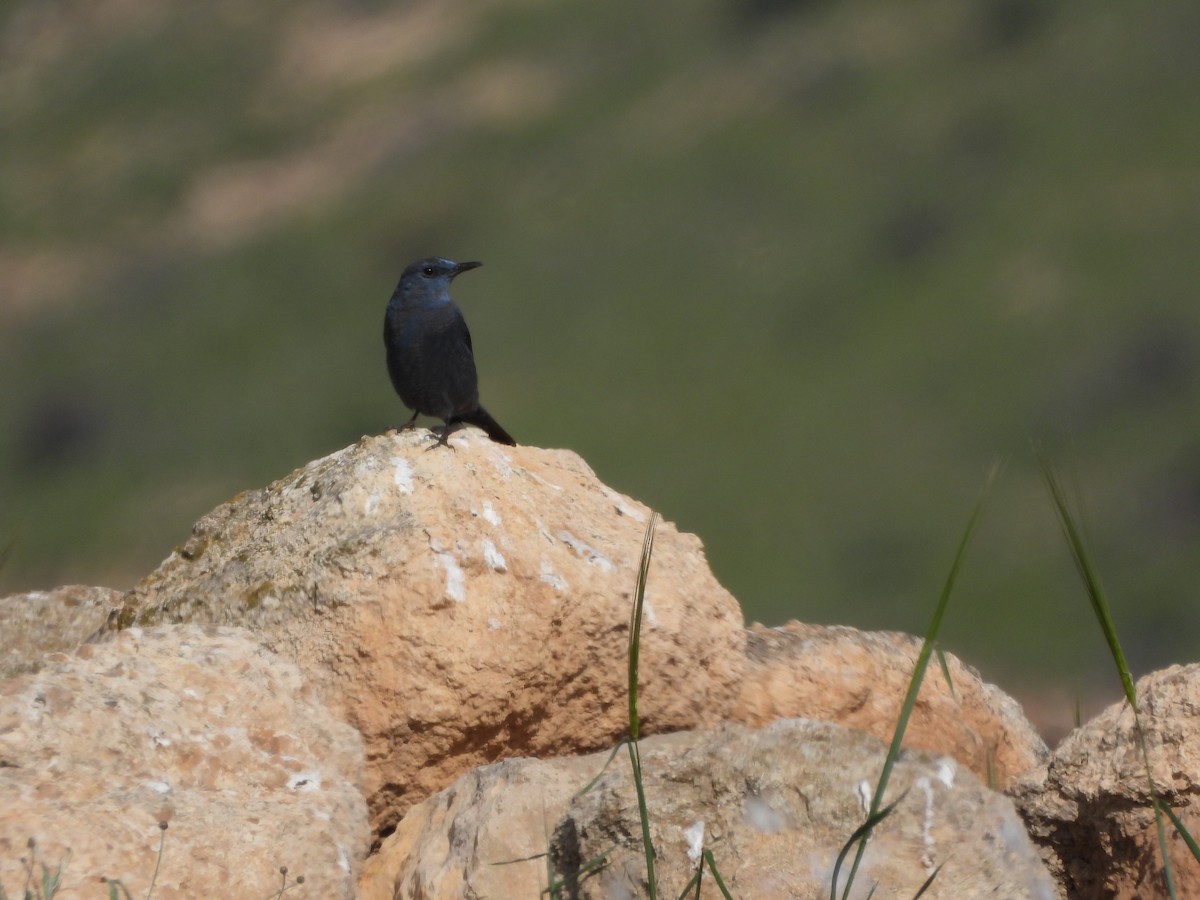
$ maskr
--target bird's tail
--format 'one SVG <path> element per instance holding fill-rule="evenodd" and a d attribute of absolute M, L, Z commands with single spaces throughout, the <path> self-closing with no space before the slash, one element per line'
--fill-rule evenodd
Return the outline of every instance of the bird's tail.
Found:
<path fill-rule="evenodd" d="M 516 441 L 503 428 L 481 405 L 473 412 L 455 417 L 455 421 L 461 422 L 477 426 L 484 430 L 493 441 L 510 446 L 516 446 Z"/>

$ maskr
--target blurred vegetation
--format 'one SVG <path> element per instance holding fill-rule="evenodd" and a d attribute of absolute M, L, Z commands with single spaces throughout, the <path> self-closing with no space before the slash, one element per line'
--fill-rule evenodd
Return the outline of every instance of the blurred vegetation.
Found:
<path fill-rule="evenodd" d="M 646 4 L 217 2 L 179 7 L 124 0 L 14 1 L 0 14 L 0 545 L 13 541 L 0 591 L 78 581 L 126 588 L 184 539 L 192 521 L 225 498 L 406 418 L 386 379 L 380 336 L 383 308 L 402 265 L 426 253 L 486 261 L 455 287 L 473 331 L 486 405 L 522 443 L 577 450 L 605 481 L 702 537 L 715 570 L 752 618 L 921 630 L 969 507 L 994 460 L 1008 460 L 976 537 L 943 642 L 994 678 L 1040 686 L 1053 678 L 1086 692 L 1105 670 L 1029 446 L 1037 439 L 1081 487 L 1094 550 L 1119 606 L 1113 612 L 1135 672 L 1197 656 L 1200 612 L 1191 590 L 1200 575 L 1200 302 L 1200 91 L 1200 5 L 1183 0 L 1138 6 L 1108 2 L 735 0 Z"/>

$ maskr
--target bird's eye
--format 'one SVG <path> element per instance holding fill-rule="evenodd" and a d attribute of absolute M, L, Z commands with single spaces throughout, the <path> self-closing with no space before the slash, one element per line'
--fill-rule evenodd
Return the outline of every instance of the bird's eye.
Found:
<path fill-rule="evenodd" d="M 437 274 L 436 269 L 432 266 L 425 266 L 422 270 L 422 274 L 426 277 L 431 278 Z"/>

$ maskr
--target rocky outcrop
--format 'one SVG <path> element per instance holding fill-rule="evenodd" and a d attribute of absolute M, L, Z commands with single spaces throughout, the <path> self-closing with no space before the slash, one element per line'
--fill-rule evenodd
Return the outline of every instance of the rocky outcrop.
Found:
<path fill-rule="evenodd" d="M 1147 775 L 1130 708 L 1125 702 L 1115 704 L 1068 736 L 1053 754 L 1048 767 L 1028 773 L 1010 789 L 1035 840 L 1043 847 L 1047 863 L 1072 898 L 1167 898 L 1167 894 Z M 1172 807 L 1194 836 L 1200 833 L 1200 665 L 1175 666 L 1138 680 L 1137 693 L 1151 770 L 1160 798 Z M 1168 821 L 1170 857 L 1178 897 L 1200 897 L 1200 867 Z"/>
<path fill-rule="evenodd" d="M 611 850 L 605 871 L 570 887 L 578 897 L 642 894 L 645 874 L 624 753 L 589 793 L 576 794 L 602 768 L 602 755 L 625 735 L 629 610 L 649 509 L 607 487 L 571 452 L 497 446 L 471 428 L 434 453 L 423 430 L 366 438 L 263 489 L 239 495 L 200 520 L 187 540 L 113 609 L 114 592 L 76 587 L 0 599 L 6 681 L 0 681 L 0 887 L 20 890 L 28 839 L 51 868 L 70 851 L 66 884 L 77 887 L 104 875 L 144 892 L 166 821 L 167 848 L 153 896 L 268 896 L 280 889 L 280 865 L 305 878 L 289 895 L 370 897 L 529 896 L 601 851 Z M 639 705 L 644 736 L 642 747 L 661 884 L 678 889 L 690 879 L 701 834 L 736 896 L 827 896 L 833 856 L 858 824 L 880 768 L 920 646 L 916 637 L 799 624 L 743 629 L 738 603 L 713 579 L 698 540 L 664 523 L 654 548 L 642 632 Z M 891 789 L 903 801 L 871 841 L 859 884 L 880 884 L 879 896 L 912 896 L 936 864 L 945 863 L 928 896 L 1054 897 L 1055 892 L 1005 799 L 982 783 L 1011 791 L 1061 888 L 1071 898 L 1166 896 L 1132 717 L 1115 706 L 1049 754 L 1014 702 L 950 655 L 927 671 Z M 1194 826 L 1197 666 L 1143 679 L 1143 717 L 1160 793 Z M 1195 862 L 1181 852 L 1172 858 L 1181 896 L 1200 892 Z M 94 643 L 70 651 L 107 614 Z"/>
<path fill-rule="evenodd" d="M 495 444 L 475 429 L 463 429 L 434 453 L 423 429 L 370 438 L 308 465 L 262 490 L 244 493 L 201 519 L 186 542 L 128 595 L 111 628 L 189 621 L 241 625 L 304 670 L 330 708 L 361 731 L 367 750 L 367 795 L 376 832 L 388 830 L 408 808 L 470 768 L 513 755 L 552 756 L 611 746 L 625 730 L 626 655 L 631 599 L 649 509 L 603 485 L 576 454 Z M 725 718 L 738 696 L 745 640 L 739 604 L 715 581 L 696 538 L 664 523 L 658 533 L 648 587 L 641 653 L 645 727 L 649 733 L 715 725 Z"/>
<path fill-rule="evenodd" d="M 804 717 L 826 720 L 870 733 L 887 742 L 891 739 L 921 646 L 921 640 L 910 635 L 791 623 L 775 629 L 755 624 L 748 629 L 747 664 L 738 703 L 729 718 L 757 728 L 781 718 Z M 1049 753 L 1016 702 L 949 653 L 943 656 L 952 680 L 950 684 L 935 659 L 928 667 L 906 731 L 904 746 L 949 756 L 989 786 L 1002 790 L 1019 774 L 1045 764 Z"/>
<path fill-rule="evenodd" d="M 36 671 L 47 654 L 55 652 L 72 652 L 105 623 L 111 611 L 121 606 L 122 592 L 107 588 L 76 585 L 69 585 L 46 591 L 33 591 L 0 597 L 0 625 L 3 631 L 3 640 L 0 644 L 0 680 L 19 674 Z"/>
<path fill-rule="evenodd" d="M 40 860 L 54 870 L 65 860 L 62 897 L 94 897 L 103 892 L 99 878 L 119 879 L 134 895 L 145 895 L 155 869 L 161 821 L 169 826 L 153 894 L 159 900 L 207 897 L 267 897 L 281 886 L 280 865 L 304 877 L 308 896 L 352 898 L 359 866 L 370 844 L 366 806 L 360 792 L 363 762 L 360 736 L 318 704 L 295 666 L 262 649 L 250 635 L 239 629 L 187 626 L 128 631 L 109 644 L 84 647 L 77 656 L 55 655 L 45 660 L 39 672 L 0 682 L 0 887 L 18 897 L 26 874 L 20 862 L 32 837 Z"/>
<path fill-rule="evenodd" d="M 677 896 L 695 872 L 700 847 L 712 849 L 721 876 L 735 897 L 828 898 L 834 862 L 843 844 L 861 822 L 886 751 L 882 743 L 863 733 L 812 720 L 781 720 L 759 732 L 732 725 L 716 731 L 662 736 L 643 741 L 640 749 L 658 880 L 665 896 Z M 534 897 L 548 882 L 547 861 L 533 856 L 550 851 L 550 871 L 559 879 L 604 853 L 610 862 L 597 874 L 568 887 L 565 895 L 580 897 L 647 896 L 636 799 L 625 754 L 621 753 L 589 793 L 573 797 L 603 767 L 607 754 L 572 760 L 517 760 L 476 770 L 411 810 L 366 869 L 359 889 L 364 900 L 453 896 Z M 943 865 L 926 897 L 1054 898 L 1059 895 L 1008 799 L 987 789 L 948 758 L 906 753 L 894 768 L 889 797 L 901 801 L 871 839 L 857 881 L 860 896 L 877 883 L 877 896 L 912 897 L 938 865 Z M 701 896 L 718 897 L 710 879 Z"/>

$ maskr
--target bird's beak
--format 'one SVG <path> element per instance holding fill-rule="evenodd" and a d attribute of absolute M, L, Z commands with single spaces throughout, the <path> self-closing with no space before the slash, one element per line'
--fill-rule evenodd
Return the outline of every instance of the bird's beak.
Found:
<path fill-rule="evenodd" d="M 483 262 L 477 261 L 467 261 L 463 262 L 457 263 L 454 270 L 453 276 L 456 276 L 461 273 L 481 266 Z"/>

